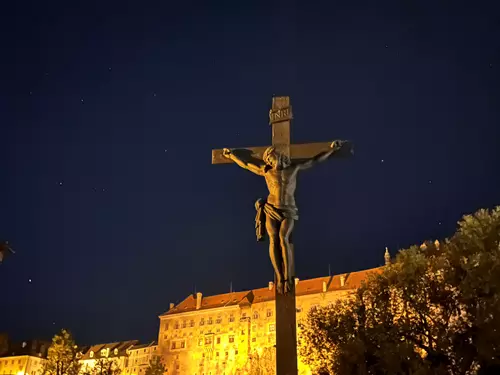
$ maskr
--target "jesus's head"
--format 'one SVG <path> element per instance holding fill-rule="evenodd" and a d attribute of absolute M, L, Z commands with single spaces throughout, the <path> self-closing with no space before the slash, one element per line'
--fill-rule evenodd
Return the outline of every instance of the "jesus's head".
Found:
<path fill-rule="evenodd" d="M 278 152 L 275 148 L 271 146 L 266 149 L 264 153 L 263 158 L 264 162 L 272 168 L 275 169 L 284 169 L 290 166 L 290 160 L 288 156 Z"/>

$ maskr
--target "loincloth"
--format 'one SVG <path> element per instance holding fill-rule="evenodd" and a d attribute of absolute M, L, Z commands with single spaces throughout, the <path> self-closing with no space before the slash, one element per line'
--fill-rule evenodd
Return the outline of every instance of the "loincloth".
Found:
<path fill-rule="evenodd" d="M 281 223 L 285 219 L 289 219 L 298 220 L 298 212 L 297 208 L 293 207 L 289 208 L 278 208 L 273 205 L 269 203 L 264 199 L 261 198 L 256 201 L 255 206 L 257 212 L 255 220 L 255 227 L 256 231 L 257 241 L 263 241 L 265 236 L 265 224 L 266 216 Z"/>

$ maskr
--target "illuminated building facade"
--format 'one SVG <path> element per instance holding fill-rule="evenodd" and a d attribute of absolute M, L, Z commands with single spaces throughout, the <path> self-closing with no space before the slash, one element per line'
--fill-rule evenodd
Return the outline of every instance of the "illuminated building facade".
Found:
<path fill-rule="evenodd" d="M 47 351 L 50 343 L 37 340 L 25 341 L 13 344 L 9 343 L 7 335 L 2 335 L 0 347 L 0 375 L 42 375 L 44 362 L 46 361 Z"/>
<path fill-rule="evenodd" d="M 136 340 L 129 340 L 131 341 L 118 342 L 94 345 L 82 351 L 78 356 L 79 362 L 81 365 L 80 374 L 90 374 L 99 361 L 108 363 L 113 362 L 113 368 L 120 369 L 123 375 L 125 369 L 129 366 L 129 357 L 128 350 L 139 342 Z"/>
<path fill-rule="evenodd" d="M 155 341 L 147 344 L 135 345 L 127 351 L 128 353 L 128 366 L 124 368 L 122 374 L 127 375 L 144 375 L 150 363 L 154 359 L 159 356 L 158 346 Z"/>
<path fill-rule="evenodd" d="M 271 281 L 267 288 L 263 288 L 204 297 L 201 292 L 190 296 L 177 305 L 170 304 L 170 310 L 160 316 L 160 326 L 158 340 L 158 349 L 167 368 L 167 374 L 218 375 L 246 374 L 251 363 L 256 357 L 269 363 L 260 363 L 262 367 L 273 366 L 274 358 L 262 354 L 274 352 L 275 338 L 275 315 L 274 286 Z M 300 322 L 311 308 L 330 304 L 339 299 L 347 298 L 352 291 L 359 287 L 371 272 L 379 272 L 381 268 L 368 270 L 333 276 L 304 280 L 296 279 L 297 311 L 297 321 Z M 309 369 L 299 360 L 299 374 L 310 374 Z"/>

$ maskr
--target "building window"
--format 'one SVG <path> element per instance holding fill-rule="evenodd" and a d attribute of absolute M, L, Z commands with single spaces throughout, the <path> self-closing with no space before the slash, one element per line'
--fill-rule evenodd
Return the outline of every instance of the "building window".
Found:
<path fill-rule="evenodd" d="M 210 336 L 206 336 L 205 339 L 205 345 L 209 345 L 212 344 L 212 337 Z"/>
<path fill-rule="evenodd" d="M 229 337 L 229 343 L 234 343 L 234 337 L 235 336 L 231 335 Z"/>
<path fill-rule="evenodd" d="M 200 323 L 199 322 L 200 326 L 203 326 L 205 323 L 204 318 L 201 318 Z"/>
<path fill-rule="evenodd" d="M 228 354 L 229 354 L 227 350 L 225 353 L 226 358 L 227 356 L 228 358 Z"/>
<path fill-rule="evenodd" d="M 256 310 L 253 314 L 253 319 L 258 319 L 259 317 L 259 315 L 257 311 Z"/>
<path fill-rule="evenodd" d="M 204 342 L 204 338 L 199 338 L 198 343 L 199 346 L 202 346 Z"/>
<path fill-rule="evenodd" d="M 256 338 L 254 338 L 256 337 L 252 338 L 252 342 L 256 342 Z"/>
<path fill-rule="evenodd" d="M 187 324 L 188 323 L 184 320 L 182 323 L 182 328 L 186 328 Z"/>
<path fill-rule="evenodd" d="M 93 358 L 94 356 L 94 352 L 92 351 L 90 351 L 90 358 Z"/>
<path fill-rule="evenodd" d="M 241 318 L 244 318 L 242 319 L 246 318 L 246 312 L 243 312 L 241 316 Z"/>
<path fill-rule="evenodd" d="M 181 341 L 181 348 L 185 348 L 185 341 L 183 341 L 185 340 Z"/>
<path fill-rule="evenodd" d="M 245 330 L 241 330 L 241 335 L 245 335 Z"/>
<path fill-rule="evenodd" d="M 167 322 L 165 322 L 164 326 L 164 330 L 168 330 L 169 328 L 169 323 Z"/>
<path fill-rule="evenodd" d="M 171 348 L 172 350 L 176 349 L 176 343 L 174 340 L 171 344 Z"/>
<path fill-rule="evenodd" d="M 222 320 L 221 316 L 218 316 L 216 320 L 216 324 L 220 324 L 222 321 Z"/>
<path fill-rule="evenodd" d="M 273 313 L 272 315 L 272 310 L 271 309 L 267 309 L 266 316 L 268 317 L 272 317 Z"/>
<path fill-rule="evenodd" d="M 269 332 L 274 332 L 275 330 L 275 324 L 269 324 Z"/>
<path fill-rule="evenodd" d="M 212 317 L 209 317 L 208 320 L 208 322 L 206 323 L 210 324 L 208 325 L 213 324 L 213 322 Z"/>
<path fill-rule="evenodd" d="M 114 349 L 114 355 L 118 355 L 118 349 Z"/>
<path fill-rule="evenodd" d="M 194 327 L 195 326 L 195 322 L 196 321 L 192 320 L 190 322 L 190 327 Z"/>
<path fill-rule="evenodd" d="M 220 344 L 221 343 L 221 339 L 222 338 L 218 337 L 216 339 L 216 344 Z"/>
<path fill-rule="evenodd" d="M 238 355 L 238 350 L 235 350 L 235 355 Z"/>
<path fill-rule="evenodd" d="M 175 322 L 174 327 L 174 329 L 179 329 L 179 323 L 177 322 Z"/>
<path fill-rule="evenodd" d="M 232 313 L 229 317 L 229 322 L 234 322 L 235 320 L 234 316 Z"/>

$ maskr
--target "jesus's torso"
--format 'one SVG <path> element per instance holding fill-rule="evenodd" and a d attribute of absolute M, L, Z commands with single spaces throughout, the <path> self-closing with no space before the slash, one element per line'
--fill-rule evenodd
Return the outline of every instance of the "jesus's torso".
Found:
<path fill-rule="evenodd" d="M 287 168 L 279 170 L 275 169 L 268 169 L 264 175 L 269 192 L 267 202 L 278 208 L 296 208 L 294 196 L 296 187 L 297 168 L 292 166 Z"/>

